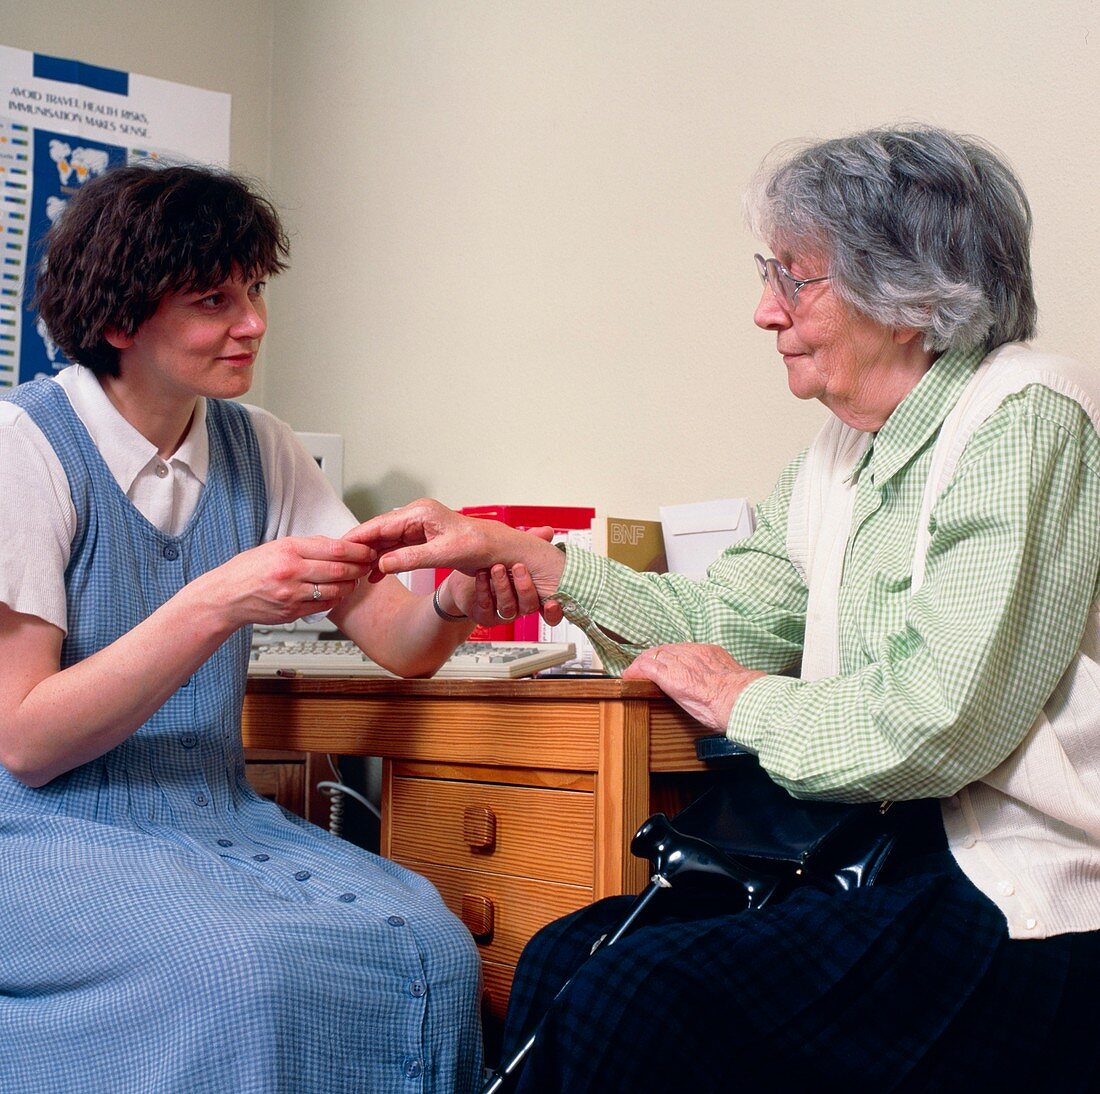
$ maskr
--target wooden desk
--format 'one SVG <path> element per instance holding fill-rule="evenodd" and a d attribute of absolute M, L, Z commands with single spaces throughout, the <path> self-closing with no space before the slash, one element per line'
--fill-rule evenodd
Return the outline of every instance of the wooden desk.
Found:
<path fill-rule="evenodd" d="M 447 904 L 465 921 L 481 948 L 490 1013 L 502 1018 L 518 956 L 529 937 L 545 923 L 605 896 L 639 891 L 646 881 L 647 864 L 629 854 L 629 841 L 644 819 L 659 808 L 673 813 L 686 797 L 678 773 L 705 770 L 695 757 L 693 740 L 707 732 L 647 682 L 596 680 L 463 681 L 293 678 L 250 680 L 244 708 L 244 738 L 246 747 L 383 756 L 382 853 L 433 880 Z"/>

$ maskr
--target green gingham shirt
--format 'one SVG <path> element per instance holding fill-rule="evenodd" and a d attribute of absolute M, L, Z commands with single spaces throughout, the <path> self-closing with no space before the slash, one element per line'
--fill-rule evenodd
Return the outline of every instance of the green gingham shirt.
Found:
<path fill-rule="evenodd" d="M 1079 646 L 1088 610 L 1100 591 L 1100 437 L 1079 404 L 1037 383 L 1007 398 L 973 435 L 932 512 L 924 584 L 910 596 L 916 526 L 935 441 L 943 423 L 984 354 L 974 351 L 943 354 L 885 423 L 854 472 L 857 489 L 838 608 L 840 675 L 809 683 L 785 675 L 798 667 L 805 624 L 808 589 L 787 554 L 788 509 L 804 452 L 786 468 L 769 498 L 758 507 L 756 533 L 730 548 L 710 567 L 705 581 L 632 571 L 608 560 L 570 548 L 556 597 L 571 619 L 589 631 L 609 671 L 620 672 L 640 650 L 665 643 L 691 642 L 721 645 L 743 664 L 770 674 L 742 691 L 728 723 L 728 736 L 757 753 L 763 766 L 795 795 L 857 801 L 949 796 L 994 768 L 1020 744 Z"/>

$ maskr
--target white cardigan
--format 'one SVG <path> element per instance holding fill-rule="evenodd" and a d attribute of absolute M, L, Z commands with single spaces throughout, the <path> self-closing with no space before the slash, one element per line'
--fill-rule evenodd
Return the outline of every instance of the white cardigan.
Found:
<path fill-rule="evenodd" d="M 998 767 L 941 804 L 950 850 L 968 878 L 1004 912 L 1011 937 L 1024 939 L 1100 929 L 1100 600 L 1091 609 L 1079 650 L 1022 744 Z M 788 548 L 792 560 L 806 576 L 810 587 L 802 678 L 817 679 L 839 672 L 837 608 L 842 560 L 850 528 L 854 491 L 846 477 L 866 446 L 868 437 L 832 418 L 812 445 L 793 492 Z M 1038 382 L 1078 402 L 1100 432 L 1100 376 L 1078 362 L 1041 353 L 1021 344 L 1007 344 L 987 356 L 939 431 L 923 499 L 913 563 L 913 593 L 923 580 L 929 516 L 971 435 L 1008 396 Z"/>

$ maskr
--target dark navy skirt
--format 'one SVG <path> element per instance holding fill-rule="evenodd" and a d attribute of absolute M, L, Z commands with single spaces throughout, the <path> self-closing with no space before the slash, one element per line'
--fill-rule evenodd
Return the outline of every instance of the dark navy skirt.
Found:
<path fill-rule="evenodd" d="M 1001 1091 L 1066 1093 L 1100 1090 L 1100 931 L 1035 940 L 1009 940 L 1003 914 L 963 876 L 937 834 L 938 847 L 923 846 L 897 858 L 887 879 L 871 888 L 840 894 L 801 889 L 763 911 L 730 913 L 713 894 L 661 892 L 645 925 L 589 958 L 592 943 L 624 918 L 633 898 L 613 897 L 551 924 L 530 941 L 518 967 L 505 1034 L 504 1060 L 546 1014 L 518 1086 L 520 1092 L 829 1091 L 970 1091 L 995 1085 Z M 575 974 L 567 989 L 551 1004 L 562 983 Z"/>

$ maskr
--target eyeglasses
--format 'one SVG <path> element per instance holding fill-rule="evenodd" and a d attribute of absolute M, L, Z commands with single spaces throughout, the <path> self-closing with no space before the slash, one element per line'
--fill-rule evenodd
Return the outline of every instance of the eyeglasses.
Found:
<path fill-rule="evenodd" d="M 794 311 L 797 306 L 799 292 L 805 285 L 829 280 L 829 275 L 803 279 L 796 278 L 775 258 L 766 259 L 758 253 L 754 257 L 762 283 L 767 285 L 788 310 Z"/>

